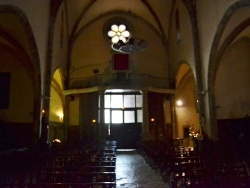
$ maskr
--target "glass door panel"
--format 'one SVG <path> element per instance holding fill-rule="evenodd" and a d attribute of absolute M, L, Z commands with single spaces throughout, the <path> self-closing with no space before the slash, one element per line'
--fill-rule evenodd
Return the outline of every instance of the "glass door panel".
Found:
<path fill-rule="evenodd" d="M 124 107 L 127 108 L 135 108 L 135 95 L 124 95 Z"/>
<path fill-rule="evenodd" d="M 143 117 L 142 110 L 140 109 L 138 110 L 137 111 L 137 123 L 142 123 L 143 119 Z"/>
<path fill-rule="evenodd" d="M 111 95 L 111 108 L 123 108 L 123 95 Z"/>
<path fill-rule="evenodd" d="M 110 109 L 105 109 L 104 112 L 104 118 L 105 116 L 104 120 L 105 118 L 105 123 L 110 123 Z"/>
<path fill-rule="evenodd" d="M 121 110 L 112 110 L 111 119 L 112 120 L 111 123 L 123 123 L 123 111 Z"/>
<path fill-rule="evenodd" d="M 135 112 L 133 111 L 124 111 L 124 123 L 135 123 Z"/>

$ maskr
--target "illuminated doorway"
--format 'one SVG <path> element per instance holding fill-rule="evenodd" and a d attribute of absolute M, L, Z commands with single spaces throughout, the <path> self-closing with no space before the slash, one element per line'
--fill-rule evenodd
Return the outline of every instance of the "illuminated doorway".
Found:
<path fill-rule="evenodd" d="M 142 96 L 140 91 L 123 90 L 108 90 L 105 92 L 104 105 L 104 113 L 105 125 L 107 126 L 108 134 L 109 139 L 116 140 L 118 144 L 118 148 L 123 149 L 127 148 L 131 149 L 136 147 L 136 143 L 140 140 L 140 136 L 142 127 Z"/>

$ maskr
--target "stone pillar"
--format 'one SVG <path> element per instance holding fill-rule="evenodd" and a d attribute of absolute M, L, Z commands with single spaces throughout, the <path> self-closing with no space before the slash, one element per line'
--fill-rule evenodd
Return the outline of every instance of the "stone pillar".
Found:
<path fill-rule="evenodd" d="M 87 119 L 88 118 L 83 118 L 83 114 L 87 114 L 88 109 L 86 108 L 87 104 L 86 106 L 88 99 L 88 97 L 86 93 L 85 93 L 81 95 L 80 94 L 79 103 L 79 129 L 80 133 L 79 131 L 79 136 L 81 144 L 84 144 L 82 143 L 87 142 L 87 137 L 88 135 L 87 133 L 88 129 L 87 131 L 88 123 L 89 123 Z M 85 137 L 85 141 L 84 139 Z"/>
<path fill-rule="evenodd" d="M 64 111 L 64 126 L 63 124 L 64 128 L 64 135 L 63 142 L 67 142 L 68 140 L 68 134 L 69 118 L 69 106 L 70 96 L 65 96 L 65 100 Z"/>
<path fill-rule="evenodd" d="M 175 95 L 172 95 L 170 99 L 171 113 L 171 122 L 173 130 L 173 137 L 176 138 L 178 137 L 178 131 L 179 133 L 178 128 L 176 117 L 176 103 L 175 99 L 176 101 Z"/>
<path fill-rule="evenodd" d="M 38 144 L 43 147 L 47 147 L 49 143 L 48 144 L 48 139 L 49 123 L 49 110 L 50 98 L 47 94 L 47 96 L 44 95 L 42 98 L 42 104 L 43 108 L 40 114 L 41 114 L 39 135 L 39 139 Z"/>
<path fill-rule="evenodd" d="M 44 111 L 42 112 L 41 127 L 41 133 L 40 142 L 40 146 L 46 146 L 48 143 L 48 134 L 49 126 L 48 115 L 46 111 Z"/>
<path fill-rule="evenodd" d="M 100 112 L 99 117 L 98 132 L 98 137 L 97 139 L 100 143 L 104 141 L 106 137 L 106 130 L 104 118 L 104 94 L 105 90 L 99 90 L 99 99 L 100 109 L 99 114 Z"/>
<path fill-rule="evenodd" d="M 149 126 L 148 111 L 148 91 L 144 90 L 143 93 L 143 121 L 142 130 L 141 137 L 142 141 L 146 141 L 151 140 L 151 136 L 149 130 Z"/>

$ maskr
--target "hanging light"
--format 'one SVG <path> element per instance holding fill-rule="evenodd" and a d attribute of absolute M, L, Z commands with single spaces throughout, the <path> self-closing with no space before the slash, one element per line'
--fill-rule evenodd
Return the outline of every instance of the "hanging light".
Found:
<path fill-rule="evenodd" d="M 135 53 L 142 52 L 147 49 L 148 44 L 145 40 L 141 39 L 130 38 L 126 43 L 122 42 L 114 43 L 111 45 L 112 49 L 119 52 L 127 54 L 131 54 Z"/>

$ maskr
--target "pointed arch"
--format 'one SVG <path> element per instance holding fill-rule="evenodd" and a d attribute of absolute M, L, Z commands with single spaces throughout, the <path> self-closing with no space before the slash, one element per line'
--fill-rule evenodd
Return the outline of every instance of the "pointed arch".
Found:
<path fill-rule="evenodd" d="M 27 73 L 23 72 L 24 75 L 29 75 L 31 82 L 32 88 L 28 88 L 33 91 L 29 94 L 33 96 L 30 99 L 33 107 L 29 112 L 29 113 L 33 120 L 29 129 L 29 137 L 27 141 L 23 144 L 27 145 L 31 145 L 36 144 L 39 138 L 40 127 L 40 123 L 41 97 L 41 75 L 39 58 L 38 51 L 36 43 L 31 26 L 27 17 L 25 13 L 20 9 L 12 5 L 0 5 L 0 16 L 7 17 L 8 19 L 8 24 L 3 24 L 0 30 L 0 37 L 5 41 L 8 46 L 5 47 L 5 50 L 8 50 L 8 54 L 12 54 L 11 56 L 16 59 L 24 67 L 25 72 Z M 15 27 L 5 28 L 11 25 L 15 24 Z M 23 120 L 20 119 L 20 121 L 29 121 L 27 116 L 27 118 Z M 19 31 L 19 35 L 15 34 Z M 25 131 L 27 127 L 23 127 Z M 16 144 L 19 144 L 17 139 Z M 16 30 L 17 27 L 20 30 Z M 12 114 L 13 112 L 8 111 Z"/>

